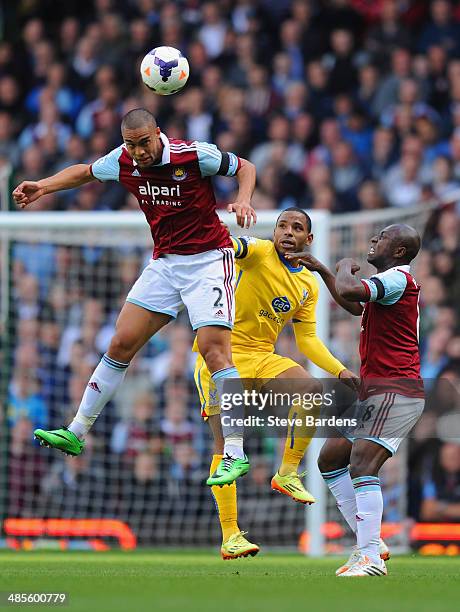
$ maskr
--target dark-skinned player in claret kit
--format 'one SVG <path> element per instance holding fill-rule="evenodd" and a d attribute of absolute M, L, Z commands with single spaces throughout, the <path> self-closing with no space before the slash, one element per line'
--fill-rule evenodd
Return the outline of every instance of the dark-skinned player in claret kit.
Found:
<path fill-rule="evenodd" d="M 150 227 L 154 243 L 153 257 L 131 289 L 117 320 L 115 333 L 108 349 L 90 378 L 76 415 L 68 427 L 49 431 L 38 429 L 33 433 L 42 443 L 71 455 L 79 455 L 84 447 L 84 438 L 107 402 L 111 399 L 122 382 L 131 359 L 151 337 L 186 308 L 193 328 L 197 333 L 198 346 L 216 385 L 218 394 L 222 395 L 225 382 L 231 379 L 233 389 L 237 390 L 241 384 L 231 356 L 231 333 L 234 317 L 234 250 L 228 231 L 221 223 L 216 212 L 216 202 L 211 180 L 212 175 L 235 176 L 238 182 L 237 200 L 226 209 L 235 213 L 239 226 L 247 227 L 257 220 L 250 202 L 254 190 L 256 174 L 254 165 L 232 153 L 220 151 L 214 144 L 169 139 L 159 128 L 153 115 L 145 109 L 135 109 L 125 114 L 121 124 L 123 144 L 91 164 L 73 165 L 50 177 L 37 181 L 23 181 L 13 192 L 14 201 L 22 208 L 29 206 L 45 194 L 78 187 L 93 181 L 118 181 L 136 197 Z M 249 463 L 243 449 L 243 428 L 224 426 L 225 454 L 232 458 L 232 473 L 237 477 L 247 472 Z"/>
<path fill-rule="evenodd" d="M 424 390 L 420 370 L 418 331 L 419 327 L 419 287 L 411 273 L 409 266 L 420 250 L 421 240 L 417 230 L 405 224 L 395 224 L 386 227 L 371 238 L 367 261 L 376 268 L 376 273 L 369 278 L 361 279 L 355 276 L 361 267 L 351 258 L 342 259 L 337 265 L 337 274 L 335 278 L 331 271 L 308 253 L 285 254 L 287 259 L 295 258 L 309 269 L 320 274 L 334 298 L 353 315 L 362 316 L 359 349 L 361 362 L 359 398 L 351 411 L 359 423 L 350 431 L 341 431 L 343 437 L 333 437 L 327 440 L 320 453 L 318 465 L 326 484 L 336 499 L 339 510 L 356 536 L 356 546 L 347 562 L 336 570 L 336 575 L 342 577 L 385 576 L 387 572 L 385 561 L 389 553 L 380 537 L 383 508 L 383 500 L 378 473 L 384 463 L 396 453 L 401 442 L 409 433 L 423 412 L 424 404 Z"/>

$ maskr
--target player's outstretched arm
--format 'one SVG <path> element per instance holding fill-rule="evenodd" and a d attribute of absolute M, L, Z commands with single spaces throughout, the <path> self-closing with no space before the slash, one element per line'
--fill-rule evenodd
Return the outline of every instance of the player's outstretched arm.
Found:
<path fill-rule="evenodd" d="M 14 189 L 12 194 L 13 198 L 20 208 L 24 208 L 46 194 L 62 190 L 74 188 L 78 187 L 95 179 L 91 172 L 89 164 L 76 164 L 64 169 L 53 176 L 36 181 L 24 181 Z"/>
<path fill-rule="evenodd" d="M 360 316 L 362 313 L 362 307 L 359 303 L 348 300 L 343 297 L 337 292 L 335 284 L 336 278 L 330 269 L 307 251 L 304 251 L 299 253 L 286 253 L 285 256 L 288 260 L 297 260 L 298 264 L 297 265 L 301 264 L 311 271 L 316 272 L 321 276 L 335 302 L 350 313 L 356 316 Z"/>
<path fill-rule="evenodd" d="M 369 296 L 362 282 L 355 276 L 356 272 L 360 270 L 360 266 L 351 258 L 344 258 L 338 262 L 336 267 L 337 273 L 335 280 L 335 286 L 338 294 L 343 298 L 352 302 L 365 302 L 369 301 Z"/>
<path fill-rule="evenodd" d="M 250 228 L 251 222 L 256 223 L 257 217 L 255 212 L 250 203 L 255 188 L 256 180 L 256 170 L 254 164 L 240 157 L 241 164 L 236 175 L 239 185 L 237 200 L 227 206 L 227 211 L 236 213 L 237 222 L 240 227 L 245 228 Z"/>

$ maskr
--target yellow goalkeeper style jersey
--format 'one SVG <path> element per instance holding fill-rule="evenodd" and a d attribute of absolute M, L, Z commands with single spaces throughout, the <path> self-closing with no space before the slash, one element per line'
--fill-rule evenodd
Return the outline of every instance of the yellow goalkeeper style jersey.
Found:
<path fill-rule="evenodd" d="M 294 267 L 277 252 L 272 241 L 258 239 L 251 237 L 232 238 L 235 250 L 236 267 L 236 302 L 235 323 L 232 335 L 232 347 L 235 352 L 253 351 L 268 352 L 274 351 L 274 346 L 282 329 L 290 320 L 307 322 L 315 325 L 315 307 L 318 297 L 318 283 L 313 274 L 304 267 Z"/>
<path fill-rule="evenodd" d="M 287 323 L 293 321 L 297 347 L 301 352 L 320 367 L 337 377 L 344 367 L 328 350 L 316 335 L 316 318 L 315 311 L 318 298 L 319 286 L 316 277 L 303 266 L 295 267 L 277 252 L 272 241 L 243 236 L 232 239 L 235 251 L 236 265 L 236 303 L 235 320 L 232 336 L 232 352 L 237 353 L 266 352 L 273 353 L 279 334 Z M 197 343 L 195 338 L 193 350 L 197 351 Z"/>

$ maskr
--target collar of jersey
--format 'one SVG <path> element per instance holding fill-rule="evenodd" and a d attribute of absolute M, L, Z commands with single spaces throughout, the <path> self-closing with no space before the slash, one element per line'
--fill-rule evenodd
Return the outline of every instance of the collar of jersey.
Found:
<path fill-rule="evenodd" d="M 169 140 L 166 135 L 160 132 L 160 139 L 163 144 L 163 149 L 161 162 L 153 165 L 155 166 L 162 166 L 170 163 L 170 145 Z M 137 166 L 137 162 L 133 159 L 132 161 L 134 166 Z"/>
<path fill-rule="evenodd" d="M 160 133 L 160 138 L 163 144 L 163 149 L 161 162 L 157 164 L 154 165 L 156 166 L 160 166 L 165 165 L 170 163 L 170 145 L 169 140 L 166 135 L 161 132 Z"/>
<path fill-rule="evenodd" d="M 410 266 L 408 265 L 402 265 L 400 266 L 395 266 L 386 270 L 379 274 L 383 274 L 388 273 L 394 270 L 399 270 L 404 271 L 408 273 L 410 273 Z"/>
<path fill-rule="evenodd" d="M 280 260 L 287 269 L 292 273 L 297 273 L 302 271 L 303 267 L 304 266 L 301 266 L 295 267 L 290 264 L 288 260 L 284 258 L 284 256 L 277 251 L 276 251 L 278 256 Z"/>

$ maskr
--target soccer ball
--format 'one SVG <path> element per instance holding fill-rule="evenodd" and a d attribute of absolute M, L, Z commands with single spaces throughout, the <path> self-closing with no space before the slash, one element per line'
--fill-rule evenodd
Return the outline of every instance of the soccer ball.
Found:
<path fill-rule="evenodd" d="M 187 60 L 180 51 L 172 47 L 166 46 L 161 46 L 153 49 L 143 58 L 140 68 L 141 76 L 143 81 L 147 87 L 159 95 L 170 95 L 176 93 L 181 90 L 187 81 L 189 74 L 189 65 Z"/>

